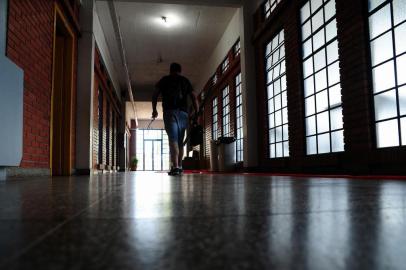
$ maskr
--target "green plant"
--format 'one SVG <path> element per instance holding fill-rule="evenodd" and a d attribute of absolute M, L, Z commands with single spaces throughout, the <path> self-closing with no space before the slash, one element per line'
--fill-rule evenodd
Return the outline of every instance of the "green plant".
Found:
<path fill-rule="evenodd" d="M 131 161 L 131 164 L 136 167 L 138 163 L 138 159 L 135 157 L 133 157 Z"/>

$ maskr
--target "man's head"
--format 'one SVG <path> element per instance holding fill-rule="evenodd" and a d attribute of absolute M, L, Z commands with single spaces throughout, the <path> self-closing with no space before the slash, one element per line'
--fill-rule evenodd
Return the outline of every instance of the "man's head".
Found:
<path fill-rule="evenodd" d="M 182 70 L 181 65 L 177 63 L 172 63 L 170 66 L 170 73 L 173 74 L 180 74 Z"/>

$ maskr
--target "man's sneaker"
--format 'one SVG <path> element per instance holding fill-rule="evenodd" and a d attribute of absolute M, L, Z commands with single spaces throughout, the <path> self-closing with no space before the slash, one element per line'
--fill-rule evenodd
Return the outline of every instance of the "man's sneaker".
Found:
<path fill-rule="evenodd" d="M 171 176 L 178 176 L 182 175 L 183 171 L 182 169 L 176 168 L 172 168 L 170 172 L 168 172 L 168 175 Z"/>

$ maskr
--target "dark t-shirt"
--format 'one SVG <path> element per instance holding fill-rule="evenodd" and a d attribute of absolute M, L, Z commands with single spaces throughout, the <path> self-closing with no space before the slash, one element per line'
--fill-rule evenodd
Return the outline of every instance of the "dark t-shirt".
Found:
<path fill-rule="evenodd" d="M 162 102 L 163 110 L 174 110 L 178 109 L 187 112 L 187 97 L 192 93 L 193 89 L 189 80 L 181 75 L 169 75 L 164 77 L 158 82 L 156 86 L 159 90 L 162 95 Z"/>

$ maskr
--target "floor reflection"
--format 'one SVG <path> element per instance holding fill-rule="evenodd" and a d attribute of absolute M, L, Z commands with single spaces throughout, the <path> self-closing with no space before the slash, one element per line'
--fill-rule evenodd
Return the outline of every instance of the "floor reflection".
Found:
<path fill-rule="evenodd" d="M 73 268 L 97 255 L 99 268 L 173 269 L 398 269 L 402 269 L 406 262 L 404 243 L 406 239 L 406 182 L 313 178 L 274 177 L 241 175 L 186 175 L 181 178 L 172 178 L 160 173 L 132 173 L 94 176 L 87 178 L 38 179 L 31 182 L 15 182 L 0 185 L 0 194 L 4 203 L 0 205 L 0 269 L 7 257 L 26 249 L 15 261 L 15 268 L 28 268 L 36 263 L 41 254 L 52 254 L 52 259 L 42 256 L 41 264 L 51 265 L 57 258 Z M 68 258 L 80 258 L 73 262 Z"/>

